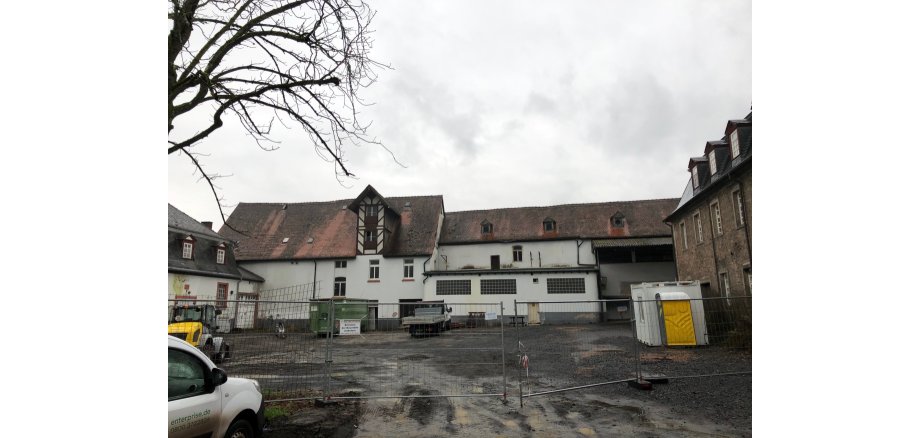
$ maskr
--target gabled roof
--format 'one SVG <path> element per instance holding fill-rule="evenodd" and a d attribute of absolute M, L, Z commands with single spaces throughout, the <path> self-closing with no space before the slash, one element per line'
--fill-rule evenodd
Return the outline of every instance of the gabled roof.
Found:
<path fill-rule="evenodd" d="M 662 221 L 677 205 L 678 199 L 667 199 L 562 205 L 542 207 L 529 207 L 453 212 L 446 213 L 440 244 L 470 243 L 483 241 L 480 225 L 483 220 L 488 219 L 493 225 L 492 241 L 523 241 L 584 238 L 633 237 L 666 236 L 670 234 L 670 228 Z M 611 217 L 618 212 L 623 214 L 627 227 L 614 229 L 610 222 Z M 543 223 L 545 218 L 552 218 L 557 224 L 556 231 L 544 232 Z"/>
<path fill-rule="evenodd" d="M 359 205 L 363 203 L 363 200 L 367 197 L 373 198 L 374 197 L 378 197 L 381 201 L 384 207 L 394 212 L 399 212 L 399 210 L 394 209 L 388 201 L 381 195 L 370 184 L 361 192 L 362 193 L 349 203 L 347 208 L 353 212 L 357 212 Z M 396 204 L 397 206 L 400 204 Z"/>
<path fill-rule="evenodd" d="M 285 260 L 339 258 L 354 258 L 357 253 L 357 214 L 348 207 L 356 204 L 354 199 L 323 202 L 291 203 L 240 203 L 227 220 L 228 225 L 246 234 L 237 233 L 225 226 L 220 229 L 220 235 L 237 242 L 236 254 L 237 260 Z M 386 198 L 387 205 L 404 206 L 408 202 L 410 206 L 401 210 L 392 210 L 400 215 L 400 224 L 394 236 L 388 237 L 395 239 L 384 256 L 403 256 L 431 254 L 434 249 L 439 218 L 443 207 L 443 197 L 439 196 L 396 197 Z M 369 186 L 356 200 L 362 199 L 373 188 Z M 288 238 L 287 243 L 283 243 L 283 238 Z"/>

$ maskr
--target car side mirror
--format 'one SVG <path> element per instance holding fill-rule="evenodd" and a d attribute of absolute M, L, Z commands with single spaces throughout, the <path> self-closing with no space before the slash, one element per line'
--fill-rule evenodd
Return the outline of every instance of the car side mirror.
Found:
<path fill-rule="evenodd" d="M 218 309 L 216 311 L 216 315 L 220 315 L 222 314 L 222 310 Z"/>
<path fill-rule="evenodd" d="M 447 309 L 447 313 L 452 313 L 452 307 L 448 307 Z"/>
<path fill-rule="evenodd" d="M 227 382 L 228 378 L 226 372 L 219 368 L 214 368 L 211 372 L 212 382 L 215 387 L 219 386 Z"/>

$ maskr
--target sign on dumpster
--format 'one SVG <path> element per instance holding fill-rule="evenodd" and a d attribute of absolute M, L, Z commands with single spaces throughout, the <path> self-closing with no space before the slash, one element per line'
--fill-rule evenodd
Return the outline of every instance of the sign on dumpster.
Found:
<path fill-rule="evenodd" d="M 340 320 L 339 335 L 360 335 L 360 320 Z"/>

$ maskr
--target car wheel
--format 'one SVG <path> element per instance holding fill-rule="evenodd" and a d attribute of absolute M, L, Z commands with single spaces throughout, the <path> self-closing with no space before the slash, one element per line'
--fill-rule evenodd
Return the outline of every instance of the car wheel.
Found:
<path fill-rule="evenodd" d="M 251 438 L 255 436 L 252 426 L 247 420 L 243 419 L 238 419 L 232 423 L 228 429 L 225 438 Z"/>
<path fill-rule="evenodd" d="M 225 344 L 222 344 L 218 352 L 215 354 L 214 359 L 215 364 L 220 364 L 224 362 L 229 356 L 230 351 L 229 350 L 229 346 Z"/>

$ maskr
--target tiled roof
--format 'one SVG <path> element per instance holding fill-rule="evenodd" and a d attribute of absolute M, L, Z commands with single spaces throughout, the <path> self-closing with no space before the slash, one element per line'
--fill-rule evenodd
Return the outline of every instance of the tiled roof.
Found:
<path fill-rule="evenodd" d="M 662 221 L 677 205 L 678 199 L 668 199 L 563 205 L 543 207 L 531 207 L 455 212 L 446 213 L 441 240 L 441 244 L 452 244 L 488 241 L 516 241 L 586 238 L 667 236 L 671 229 Z M 622 227 L 614 227 L 609 219 L 618 212 L 623 213 L 626 224 Z M 544 232 L 543 222 L 545 218 L 552 218 L 556 223 L 556 232 Z M 480 224 L 485 220 L 492 224 L 492 233 L 483 236 Z"/>
<path fill-rule="evenodd" d="M 237 260 L 285 260 L 323 258 L 348 258 L 356 256 L 357 234 L 357 215 L 347 208 L 353 199 L 324 202 L 290 203 L 240 203 L 227 220 L 228 225 L 246 234 L 237 233 L 225 226 L 220 229 L 220 235 L 237 242 L 236 253 Z M 395 234 L 395 241 L 383 256 L 403 256 L 429 254 L 433 253 L 440 212 L 443 207 L 443 198 L 439 196 L 419 196 L 415 197 L 387 197 L 386 202 L 400 213 L 401 223 Z M 411 204 L 408 210 L 404 207 L 407 202 Z"/>

